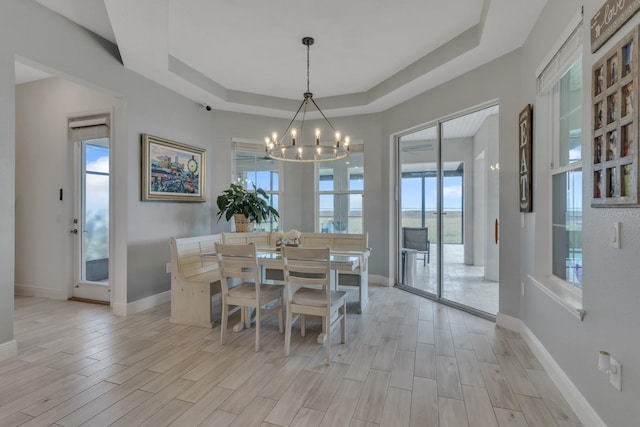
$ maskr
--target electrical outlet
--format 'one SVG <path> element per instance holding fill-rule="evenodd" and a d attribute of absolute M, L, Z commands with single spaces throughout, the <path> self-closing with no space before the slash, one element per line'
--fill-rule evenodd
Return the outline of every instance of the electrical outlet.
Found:
<path fill-rule="evenodd" d="M 171 273 L 171 264 L 172 263 L 168 262 L 166 264 L 166 273 L 169 274 Z"/>

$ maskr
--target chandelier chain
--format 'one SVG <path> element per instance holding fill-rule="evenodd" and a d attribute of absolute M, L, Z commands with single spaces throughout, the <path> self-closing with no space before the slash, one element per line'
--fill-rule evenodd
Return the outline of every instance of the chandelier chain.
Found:
<path fill-rule="evenodd" d="M 307 44 L 307 93 L 311 92 L 310 91 L 310 44 Z"/>

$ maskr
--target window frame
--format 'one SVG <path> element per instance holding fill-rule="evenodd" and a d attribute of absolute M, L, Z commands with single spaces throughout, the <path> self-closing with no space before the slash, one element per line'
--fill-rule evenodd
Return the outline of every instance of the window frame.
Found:
<path fill-rule="evenodd" d="M 584 123 L 584 66 L 582 33 L 583 23 L 582 15 L 578 14 L 574 17 L 558 42 L 537 73 L 537 86 L 536 109 L 541 113 L 537 115 L 539 119 L 536 127 L 539 135 L 547 138 L 548 159 L 538 163 L 540 168 L 538 193 L 536 198 L 544 215 L 536 218 L 536 227 L 545 230 L 540 235 L 544 240 L 535 244 L 536 263 L 532 283 L 546 288 L 545 292 L 550 293 L 562 304 L 581 313 L 582 297 L 582 289 L 572 283 L 553 274 L 553 230 L 556 225 L 553 221 L 553 180 L 555 176 L 581 170 L 583 177 L 583 186 L 579 196 L 584 202 L 584 180 L 583 159 L 560 166 L 561 155 L 560 132 L 560 81 L 573 67 L 580 58 L 580 70 L 582 74 L 581 103 L 581 146 L 584 138 L 584 130 L 589 128 Z"/>
<path fill-rule="evenodd" d="M 320 200 L 321 196 L 334 195 L 334 213 L 333 217 L 335 220 L 335 197 L 343 195 L 351 196 L 354 195 L 361 195 L 362 201 L 362 212 L 360 217 L 362 222 L 362 228 L 364 231 L 364 220 L 365 216 L 364 199 L 366 180 L 365 167 L 364 148 L 363 144 L 352 144 L 350 146 L 350 155 L 346 159 L 341 161 L 347 161 L 351 155 L 357 153 L 362 155 L 362 173 L 362 189 L 358 190 L 342 189 L 336 190 L 335 187 L 331 190 L 320 190 L 320 169 L 336 169 L 332 166 L 334 162 L 322 163 L 316 163 L 314 174 L 314 184 L 316 208 L 314 214 L 314 231 L 321 234 L 322 230 L 320 222 L 322 217 L 320 214 Z M 347 228 L 345 232 L 349 234 L 349 226 L 347 223 Z M 347 220 L 353 217 L 347 214 Z"/>
<path fill-rule="evenodd" d="M 264 156 L 264 143 L 252 140 L 232 138 L 231 161 L 231 182 L 241 184 L 245 189 L 247 183 L 246 172 L 243 179 L 237 178 L 237 170 L 235 160 L 236 153 L 243 153 L 252 154 L 256 156 Z M 266 231 L 278 231 L 281 227 L 283 216 L 282 201 L 283 167 L 282 162 L 274 162 L 278 166 L 270 171 L 269 178 L 272 189 L 273 187 L 273 172 L 277 170 L 278 178 L 278 191 L 264 189 L 268 196 L 271 206 L 273 201 L 273 196 L 277 196 L 278 206 L 275 207 L 279 214 L 277 221 L 277 227 L 273 228 L 273 220 L 270 220 Z M 256 169 L 251 172 L 260 172 Z M 251 190 L 253 187 L 249 187 Z"/>

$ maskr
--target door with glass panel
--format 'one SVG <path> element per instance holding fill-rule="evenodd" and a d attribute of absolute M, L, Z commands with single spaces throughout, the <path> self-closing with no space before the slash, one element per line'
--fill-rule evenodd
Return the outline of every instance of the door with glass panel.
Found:
<path fill-rule="evenodd" d="M 109 192 L 110 183 L 109 168 L 109 138 L 97 138 L 79 141 L 75 143 L 75 159 L 78 166 L 75 182 L 75 201 L 76 211 L 71 231 L 76 237 L 75 242 L 75 276 L 73 292 L 73 297 L 98 301 L 109 301 L 109 205 L 110 201 Z"/>
<path fill-rule="evenodd" d="M 498 107 L 495 106 L 441 122 L 442 184 L 442 247 L 442 282 L 440 299 L 493 315 L 498 312 L 499 274 L 498 268 L 499 252 L 499 180 L 498 141 Z"/>
<path fill-rule="evenodd" d="M 399 245 L 400 249 L 399 258 L 399 284 L 427 294 L 433 297 L 437 296 L 438 273 L 438 257 L 437 253 L 438 231 L 438 150 L 437 125 L 398 138 L 399 139 L 400 180 Z"/>
<path fill-rule="evenodd" d="M 496 315 L 498 308 L 498 241 L 497 237 L 499 188 L 498 183 L 498 107 L 494 106 L 445 121 L 399 137 L 398 144 L 399 173 L 398 280 L 399 287 L 456 305 L 465 306 L 470 310 Z"/>

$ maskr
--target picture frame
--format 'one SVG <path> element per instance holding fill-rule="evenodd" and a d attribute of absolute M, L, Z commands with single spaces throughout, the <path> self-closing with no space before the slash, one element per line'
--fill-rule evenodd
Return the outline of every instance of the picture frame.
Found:
<path fill-rule="evenodd" d="M 206 164 L 206 150 L 196 147 L 144 133 L 141 136 L 141 201 L 201 202 L 206 202 L 205 192 Z"/>
<path fill-rule="evenodd" d="M 640 29 L 636 26 L 598 60 L 592 66 L 592 79 L 591 98 L 592 112 L 591 135 L 591 154 L 592 182 L 591 207 L 640 207 L 638 169 L 639 157 L 638 153 L 639 119 L 640 104 L 638 100 L 638 72 L 639 64 L 637 47 L 639 42 Z"/>

